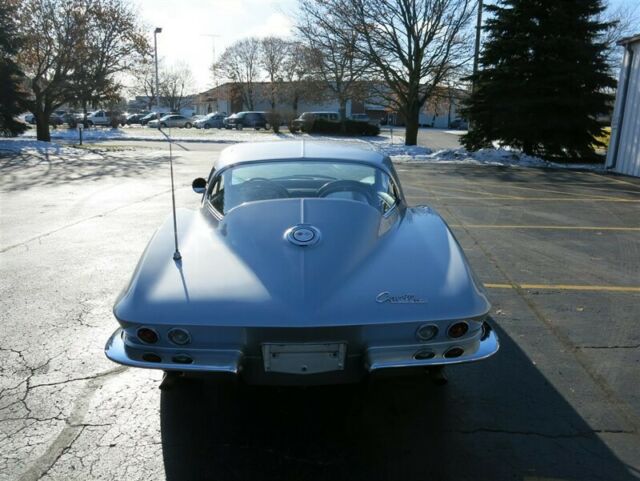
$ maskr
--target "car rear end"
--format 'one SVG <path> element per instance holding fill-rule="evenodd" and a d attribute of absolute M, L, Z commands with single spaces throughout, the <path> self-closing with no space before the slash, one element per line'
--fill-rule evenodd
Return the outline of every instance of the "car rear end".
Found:
<path fill-rule="evenodd" d="M 486 317 L 472 319 L 401 323 L 395 324 L 296 328 L 232 327 L 175 324 L 153 326 L 123 323 L 124 329 L 117 331 L 107 345 L 107 354 L 112 360 L 127 365 L 196 374 L 221 373 L 238 376 L 250 384 L 328 384 L 357 382 L 372 374 L 397 374 L 404 370 L 463 363 L 481 360 L 494 354 L 498 348 L 498 340 Z"/>

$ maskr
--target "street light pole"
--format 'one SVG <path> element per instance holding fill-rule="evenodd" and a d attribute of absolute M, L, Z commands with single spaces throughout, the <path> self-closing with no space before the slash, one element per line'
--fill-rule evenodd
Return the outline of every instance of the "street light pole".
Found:
<path fill-rule="evenodd" d="M 155 62 L 155 82 L 156 104 L 157 124 L 158 130 L 160 127 L 160 111 L 159 113 L 160 103 L 159 83 L 158 74 L 158 62 L 157 39 L 157 34 L 162 33 L 162 28 L 156 26 L 154 33 L 154 40 Z"/>
<path fill-rule="evenodd" d="M 477 73 L 478 69 L 479 60 L 480 44 L 482 21 L 483 0 L 478 0 L 477 24 L 476 28 L 475 45 L 474 53 L 473 72 L 474 78 L 472 90 L 475 86 L 475 77 Z"/>

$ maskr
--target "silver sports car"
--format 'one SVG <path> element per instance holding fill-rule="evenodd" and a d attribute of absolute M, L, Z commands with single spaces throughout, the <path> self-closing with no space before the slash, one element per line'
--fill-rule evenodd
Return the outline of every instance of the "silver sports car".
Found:
<path fill-rule="evenodd" d="M 170 217 L 157 231 L 142 256 L 130 282 L 117 299 L 113 312 L 121 327 L 107 340 L 106 357 L 125 365 L 182 373 L 226 373 L 256 384 L 318 384 L 354 382 L 376 371 L 396 373 L 406 369 L 428 367 L 436 372 L 440 366 L 486 359 L 498 350 L 498 338 L 487 320 L 491 307 L 481 283 L 475 277 L 457 241 L 442 218 L 430 206 L 408 207 L 391 160 L 380 153 L 332 144 L 294 141 L 237 144 L 223 151 L 207 179 L 195 179 L 192 187 L 202 197 L 199 210 L 177 210 L 177 238 L 182 258 L 174 259 L 174 223 Z"/>

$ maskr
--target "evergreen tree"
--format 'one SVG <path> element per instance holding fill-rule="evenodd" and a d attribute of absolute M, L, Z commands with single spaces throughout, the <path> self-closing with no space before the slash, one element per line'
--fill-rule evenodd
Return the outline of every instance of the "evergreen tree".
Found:
<path fill-rule="evenodd" d="M 600 0 L 502 0 L 497 4 L 486 7 L 490 15 L 484 28 L 488 35 L 480 58 L 481 68 L 474 77 L 475 86 L 464 110 L 473 128 L 462 140 L 468 150 L 488 146 L 494 141 L 522 149 L 526 153 L 552 158 L 581 158 L 594 156 L 594 145 L 601 145 L 595 140 L 603 131 L 595 117 L 608 111 L 609 92 L 617 84 L 608 74 L 605 46 L 601 39 L 603 34 L 612 24 L 600 22 L 597 17 L 605 8 Z"/>
<path fill-rule="evenodd" d="M 24 99 L 24 95 L 20 89 L 20 83 L 23 78 L 22 73 L 16 64 L 14 59 L 19 44 L 15 20 L 16 16 L 16 3 L 9 0 L 0 2 L 0 135 L 9 136 L 14 136 L 24 131 L 26 127 L 23 123 L 16 121 L 15 117 L 23 111 L 19 104 Z"/>

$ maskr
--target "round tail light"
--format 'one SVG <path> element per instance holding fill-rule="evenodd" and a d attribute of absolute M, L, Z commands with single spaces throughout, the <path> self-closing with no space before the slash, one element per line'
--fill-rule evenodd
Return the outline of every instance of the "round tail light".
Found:
<path fill-rule="evenodd" d="M 160 363 L 161 361 L 161 357 L 156 354 L 152 353 L 146 353 L 142 355 L 142 359 L 145 361 L 155 363 Z"/>
<path fill-rule="evenodd" d="M 172 357 L 172 361 L 175 363 L 182 364 L 192 364 L 193 362 L 192 358 L 189 356 L 185 354 L 180 354 Z"/>
<path fill-rule="evenodd" d="M 137 337 L 143 342 L 149 344 L 154 344 L 158 341 L 159 337 L 155 330 L 146 327 L 142 327 L 137 330 Z"/>
<path fill-rule="evenodd" d="M 455 358 L 461 356 L 464 352 L 463 348 L 458 347 L 454 347 L 450 349 L 444 354 L 445 359 L 446 358 Z"/>
<path fill-rule="evenodd" d="M 449 327 L 448 331 L 448 335 L 452 338 L 458 338 L 463 336 L 467 333 L 469 326 L 465 321 L 455 323 Z"/>
<path fill-rule="evenodd" d="M 419 360 L 426 360 L 431 359 L 436 355 L 432 352 L 427 350 L 419 350 L 421 351 L 417 351 L 414 355 L 414 359 Z"/>
<path fill-rule="evenodd" d="M 434 325 L 429 324 L 427 325 L 423 325 L 418 328 L 416 334 L 419 340 L 426 341 L 433 339 L 438 333 L 438 328 Z"/>
<path fill-rule="evenodd" d="M 190 343 L 191 339 L 189 332 L 187 330 L 179 328 L 173 328 L 168 332 L 168 336 L 170 341 L 178 345 L 185 345 Z"/>

